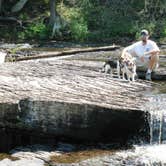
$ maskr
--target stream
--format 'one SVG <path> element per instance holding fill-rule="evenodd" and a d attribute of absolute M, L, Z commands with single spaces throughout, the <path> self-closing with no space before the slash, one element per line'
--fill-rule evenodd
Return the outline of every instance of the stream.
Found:
<path fill-rule="evenodd" d="M 150 116 L 148 120 L 150 129 L 150 139 L 148 143 L 143 141 L 143 140 L 138 144 L 133 141 L 131 146 L 124 147 L 118 144 L 104 144 L 102 143 L 86 145 L 84 144 L 72 144 L 64 142 L 57 142 L 57 144 L 52 146 L 40 145 L 29 145 L 21 147 L 17 147 L 13 149 L 7 154 L 0 154 L 0 166 L 24 166 L 22 165 L 31 166 L 93 166 L 162 166 L 166 165 L 166 156 L 165 158 L 166 150 L 166 85 L 164 81 L 162 82 L 156 82 L 160 86 L 155 86 L 154 90 L 150 93 L 147 94 L 149 101 L 145 107 Z M 67 58 L 70 56 L 65 56 Z"/>

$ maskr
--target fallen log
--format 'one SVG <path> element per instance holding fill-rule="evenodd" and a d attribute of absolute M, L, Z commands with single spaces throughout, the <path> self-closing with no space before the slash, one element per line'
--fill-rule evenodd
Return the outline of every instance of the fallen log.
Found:
<path fill-rule="evenodd" d="M 47 58 L 60 56 L 69 55 L 80 53 L 90 52 L 99 51 L 108 51 L 112 50 L 112 51 L 117 49 L 121 47 L 120 46 L 112 45 L 113 46 L 98 47 L 82 48 L 78 48 L 65 51 L 55 51 L 47 52 L 35 55 L 30 56 L 20 57 L 16 58 L 15 61 L 20 61 L 29 60 L 36 59 Z"/>

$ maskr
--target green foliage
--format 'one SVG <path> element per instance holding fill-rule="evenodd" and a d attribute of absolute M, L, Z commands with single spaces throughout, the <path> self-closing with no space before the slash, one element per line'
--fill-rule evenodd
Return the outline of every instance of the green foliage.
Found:
<path fill-rule="evenodd" d="M 165 19 L 161 19 L 160 21 L 156 21 L 156 23 L 154 31 L 154 37 L 157 38 L 162 42 L 166 42 L 166 23 Z"/>
<path fill-rule="evenodd" d="M 166 39 L 166 23 L 165 19 L 166 15 L 166 0 L 160 0 L 156 1 L 152 0 L 145 0 L 141 1 L 135 0 L 95 0 L 57 0 L 56 3 L 56 10 L 62 21 L 64 24 L 60 30 L 60 35 L 55 35 L 56 39 L 62 40 L 88 41 L 112 41 L 112 39 L 124 37 L 134 38 L 139 39 L 139 34 L 141 29 L 148 29 L 153 37 L 158 38 Z M 28 1 L 27 5 L 23 9 L 23 10 L 15 15 L 12 13 L 10 13 L 12 7 L 18 0 L 14 0 L 12 1 L 4 1 L 3 10 L 11 14 L 11 16 L 23 21 L 23 29 L 18 28 L 17 24 L 14 28 L 8 26 L 8 28 L 3 28 L 0 32 L 1 38 L 6 38 L 10 40 L 20 39 L 22 40 L 31 39 L 31 40 L 35 39 L 40 40 L 45 39 L 49 39 L 53 30 L 48 26 L 49 14 L 49 0 Z"/>
<path fill-rule="evenodd" d="M 28 19 L 29 19 L 29 17 L 27 13 L 21 13 L 19 16 L 20 21 L 21 20 L 25 20 L 24 21 Z"/>
<path fill-rule="evenodd" d="M 51 30 L 50 31 L 50 27 L 48 27 L 44 24 L 41 22 L 37 23 L 33 23 L 27 26 L 25 30 L 21 32 L 18 33 L 18 38 L 23 40 L 26 39 L 45 39 L 49 38 Z"/>
<path fill-rule="evenodd" d="M 138 39 L 140 38 L 140 30 L 143 29 L 147 29 L 150 33 L 151 36 L 153 36 L 155 32 L 156 24 L 156 22 L 146 22 L 148 23 L 143 23 L 139 25 L 138 24 L 136 28 L 135 26 L 136 32 L 135 38 Z"/>
<path fill-rule="evenodd" d="M 84 17 L 84 15 L 81 10 L 81 8 L 69 8 L 62 4 L 61 3 L 58 7 L 58 11 L 63 19 L 68 23 L 68 27 L 70 32 L 69 34 L 71 34 L 71 38 L 77 41 L 85 41 L 87 39 L 88 35 L 88 28 L 87 23 Z"/>
<path fill-rule="evenodd" d="M 76 40 L 77 41 L 83 41 L 87 39 L 88 34 L 88 30 L 86 22 L 82 21 L 83 22 L 79 21 L 81 22 L 77 22 L 77 20 L 72 20 L 70 24 L 70 27 L 72 38 Z"/>

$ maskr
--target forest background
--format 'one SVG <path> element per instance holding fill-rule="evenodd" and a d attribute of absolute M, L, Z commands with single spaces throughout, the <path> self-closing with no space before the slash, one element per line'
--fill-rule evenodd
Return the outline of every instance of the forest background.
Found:
<path fill-rule="evenodd" d="M 159 42 L 166 42 L 166 0 L 0 0 L 0 41 L 10 42 L 31 41 L 45 41 L 50 40 L 65 41 L 80 42 L 103 43 L 103 42 L 108 43 L 112 42 L 117 43 L 126 43 L 126 41 L 134 40 L 138 39 L 139 33 L 141 29 L 148 29 L 152 37 L 156 39 Z"/>

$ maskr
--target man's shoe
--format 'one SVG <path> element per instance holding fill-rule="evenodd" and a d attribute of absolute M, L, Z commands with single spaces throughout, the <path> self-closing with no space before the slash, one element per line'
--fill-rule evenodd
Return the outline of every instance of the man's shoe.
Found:
<path fill-rule="evenodd" d="M 146 80 L 152 81 L 151 80 L 151 73 L 146 73 L 146 77 L 145 75 Z"/>

